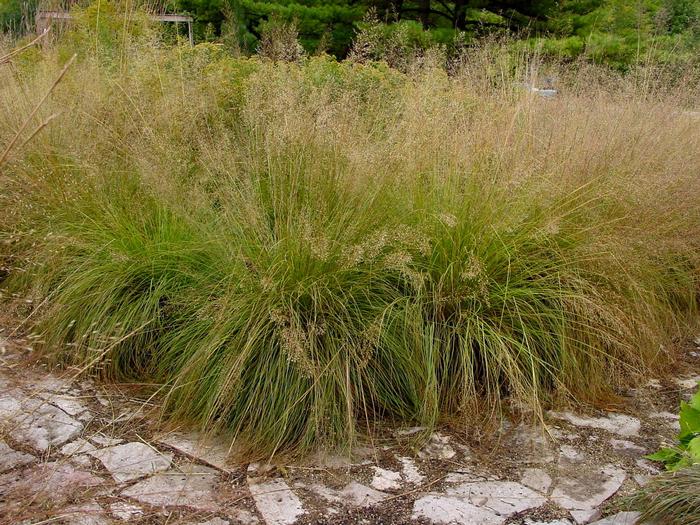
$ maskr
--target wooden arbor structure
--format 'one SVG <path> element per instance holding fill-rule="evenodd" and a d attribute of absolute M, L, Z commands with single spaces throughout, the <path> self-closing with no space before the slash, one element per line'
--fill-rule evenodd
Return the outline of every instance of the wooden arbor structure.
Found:
<path fill-rule="evenodd" d="M 71 13 L 64 11 L 47 11 L 39 10 L 36 14 L 36 29 L 37 35 L 41 35 L 51 26 L 54 21 L 68 21 L 72 19 Z M 190 45 L 194 45 L 193 28 L 193 18 L 185 15 L 171 14 L 152 14 L 150 19 L 163 23 L 169 22 L 176 23 L 186 23 L 188 30 L 188 37 Z"/>

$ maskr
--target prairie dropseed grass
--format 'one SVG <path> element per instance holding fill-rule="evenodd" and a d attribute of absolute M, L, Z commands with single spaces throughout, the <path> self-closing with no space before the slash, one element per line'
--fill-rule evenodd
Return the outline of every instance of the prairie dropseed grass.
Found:
<path fill-rule="evenodd" d="M 700 126 L 683 102 L 697 86 L 690 79 L 664 90 L 662 84 L 591 74 L 587 67 L 561 66 L 560 96 L 545 100 L 519 87 L 523 70 L 533 72 L 536 63 L 511 63 L 499 46 L 468 52 L 447 69 L 424 58 L 401 72 L 381 62 L 295 56 L 292 62 L 259 57 L 233 58 L 214 45 L 168 48 L 142 38 L 132 42 L 79 28 L 39 52 L 13 59 L 13 67 L 0 66 L 0 145 L 8 145 L 29 116 L 39 124 L 59 111 L 61 115 L 11 155 L 0 169 L 0 286 L 40 304 L 30 323 L 40 335 L 40 350 L 57 363 L 78 365 L 101 377 L 162 385 L 164 415 L 205 428 L 228 428 L 252 456 L 305 451 L 323 444 L 347 446 L 379 420 L 402 420 L 430 427 L 447 418 L 469 424 L 483 405 L 503 413 L 507 399 L 536 413 L 553 402 L 594 400 L 659 368 L 671 356 L 667 343 L 696 323 L 700 254 Z M 32 110 L 75 50 L 80 57 L 33 116 Z M 120 48 L 103 54 L 94 45 Z M 281 54 L 270 41 L 266 54 Z"/>

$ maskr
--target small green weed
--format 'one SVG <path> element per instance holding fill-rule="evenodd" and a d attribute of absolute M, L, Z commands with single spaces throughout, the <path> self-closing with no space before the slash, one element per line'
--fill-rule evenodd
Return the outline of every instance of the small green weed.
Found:
<path fill-rule="evenodd" d="M 648 459 L 661 462 L 665 465 L 668 470 L 674 471 L 700 462 L 700 388 L 688 402 L 681 402 L 680 409 L 680 431 L 678 437 L 678 445 L 674 447 L 666 447 L 653 454 L 646 456 Z"/>

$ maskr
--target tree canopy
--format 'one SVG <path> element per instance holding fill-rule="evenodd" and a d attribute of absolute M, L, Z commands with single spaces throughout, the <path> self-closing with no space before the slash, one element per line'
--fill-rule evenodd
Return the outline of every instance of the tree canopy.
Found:
<path fill-rule="evenodd" d="M 530 41 L 542 43 L 546 52 L 571 57 L 584 53 L 593 59 L 623 66 L 645 51 L 653 39 L 658 52 L 665 50 L 679 54 L 696 52 L 700 43 L 700 0 L 533 0 L 333 0 L 329 1 L 309 0 L 173 0 L 175 8 L 193 13 L 197 20 L 197 31 L 200 37 L 219 36 L 227 32 L 245 49 L 254 50 L 266 25 L 272 20 L 296 23 L 300 40 L 307 52 L 314 52 L 320 49 L 342 57 L 349 51 L 354 35 L 370 12 L 386 26 L 399 25 L 423 42 L 448 44 L 455 41 L 455 36 L 465 39 L 495 32 L 515 32 Z"/>
<path fill-rule="evenodd" d="M 514 34 L 527 45 L 539 45 L 546 54 L 572 58 L 580 55 L 623 68 L 649 51 L 659 60 L 688 59 L 700 53 L 700 0 L 342 0 L 148 0 L 149 4 L 166 2 L 168 10 L 191 13 L 195 18 L 196 40 L 221 40 L 246 52 L 254 52 L 260 46 L 262 35 L 277 25 L 294 24 L 304 50 L 309 53 L 324 51 L 341 58 L 347 55 L 358 32 L 372 20 L 381 23 L 385 36 L 400 33 L 402 39 L 417 47 L 439 44 L 449 47 L 487 34 L 500 33 Z M 1 0 L 0 5 L 0 30 L 27 30 L 33 26 L 27 19 L 37 0 Z"/>

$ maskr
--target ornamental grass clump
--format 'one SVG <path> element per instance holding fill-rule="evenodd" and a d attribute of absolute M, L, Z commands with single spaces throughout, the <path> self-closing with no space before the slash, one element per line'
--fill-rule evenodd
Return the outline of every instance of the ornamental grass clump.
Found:
<path fill-rule="evenodd" d="M 654 523 L 672 525 L 700 525 L 700 462 L 694 465 L 670 472 L 666 472 L 655 477 L 630 498 L 630 506 L 641 513 L 638 519 L 638 523 Z"/>
<path fill-rule="evenodd" d="M 547 101 L 521 89 L 516 76 L 537 64 L 511 64 L 498 46 L 467 55 L 448 72 L 425 59 L 401 73 L 380 62 L 340 62 L 326 56 L 301 57 L 294 63 L 256 57 L 232 58 L 216 45 L 167 48 L 142 39 L 108 54 L 77 46 L 70 37 L 0 71 L 0 145 L 8 143 L 75 50 L 79 57 L 35 117 L 61 114 L 0 166 L 0 262 L 4 295 L 30 298 L 36 306 L 26 324 L 36 331 L 41 352 L 59 365 L 74 365 L 104 379 L 151 384 L 162 396 L 164 417 L 203 428 L 230 430 L 241 449 L 254 456 L 308 451 L 320 445 L 348 446 L 383 421 L 433 426 L 447 419 L 465 424 L 516 406 L 538 412 L 547 405 L 568 400 L 593 401 L 643 376 L 671 358 L 668 341 L 687 332 L 696 319 L 700 258 L 700 125 L 682 104 L 698 86 L 685 81 L 666 91 L 629 77 L 585 84 L 586 68 L 561 70 L 561 96 Z"/>

